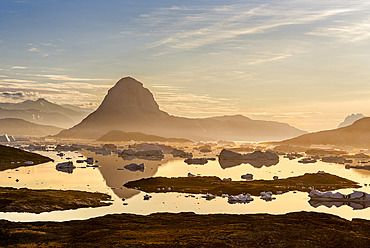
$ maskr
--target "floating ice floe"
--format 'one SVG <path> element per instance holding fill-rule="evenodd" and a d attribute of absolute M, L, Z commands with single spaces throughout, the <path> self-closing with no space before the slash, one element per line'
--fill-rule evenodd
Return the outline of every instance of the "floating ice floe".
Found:
<path fill-rule="evenodd" d="M 216 196 L 212 194 L 208 193 L 207 194 L 202 196 L 202 198 L 205 198 L 207 200 L 211 200 L 215 198 Z"/>
<path fill-rule="evenodd" d="M 354 189 L 353 193 L 345 195 L 338 192 L 334 193 L 332 191 L 322 192 L 321 192 L 317 190 L 313 190 L 309 193 L 309 197 L 313 200 L 318 201 L 332 201 L 353 202 L 370 202 L 370 194 L 360 191 L 355 191 Z"/>
<path fill-rule="evenodd" d="M 72 174 L 74 169 L 76 168 L 73 164 L 72 160 L 67 162 L 59 163 L 56 165 L 56 170 L 67 173 Z"/>
<path fill-rule="evenodd" d="M 194 177 L 197 176 L 189 172 L 187 176 L 190 177 Z"/>
<path fill-rule="evenodd" d="M 266 201 L 270 201 L 276 199 L 275 197 L 272 197 L 272 192 L 268 191 L 270 192 L 262 192 L 260 193 L 261 197 L 261 199 L 265 200 Z"/>
<path fill-rule="evenodd" d="M 206 158 L 188 158 L 183 161 L 189 165 L 193 164 L 196 165 L 203 165 L 207 163 L 208 163 L 208 159 Z"/>
<path fill-rule="evenodd" d="M 232 196 L 233 195 L 229 196 L 228 197 L 228 202 L 232 204 L 239 203 L 250 203 L 248 202 L 253 201 L 253 198 L 249 195 L 251 194 L 238 194 L 240 195 Z"/>
<path fill-rule="evenodd" d="M 93 164 L 94 160 L 93 157 L 89 157 L 84 161 L 88 164 Z"/>
<path fill-rule="evenodd" d="M 143 172 L 145 168 L 144 164 L 142 162 L 141 164 L 131 163 L 132 164 L 125 165 L 124 168 L 131 171 L 139 171 Z"/>
<path fill-rule="evenodd" d="M 152 197 L 151 196 L 150 197 L 147 193 L 145 196 L 144 194 L 144 200 L 148 200 Z"/>
<path fill-rule="evenodd" d="M 71 161 L 66 162 L 58 163 L 56 166 L 56 168 L 76 168 L 73 164 L 73 162 Z"/>
<path fill-rule="evenodd" d="M 253 180 L 253 174 L 247 174 L 249 173 L 242 175 L 241 178 L 244 179 L 249 180 Z"/>

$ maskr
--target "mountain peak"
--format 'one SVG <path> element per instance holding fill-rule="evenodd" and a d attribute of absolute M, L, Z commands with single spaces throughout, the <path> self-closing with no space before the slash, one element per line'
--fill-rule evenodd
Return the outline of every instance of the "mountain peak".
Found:
<path fill-rule="evenodd" d="M 48 101 L 44 98 L 39 98 L 35 101 L 38 102 L 50 102 Z"/>
<path fill-rule="evenodd" d="M 124 77 L 119 80 L 108 92 L 101 105 L 97 111 L 115 111 L 116 113 L 127 114 L 125 115 L 131 114 L 135 115 L 138 114 L 153 113 L 157 113 L 161 112 L 157 103 L 154 99 L 153 95 L 148 89 L 144 87 L 142 83 L 131 77 Z"/>
<path fill-rule="evenodd" d="M 346 117 L 344 121 L 343 122 L 339 124 L 338 128 L 344 127 L 352 125 L 355 121 L 359 120 L 365 117 L 363 114 L 359 113 L 357 114 L 352 114 Z"/>
<path fill-rule="evenodd" d="M 128 77 L 124 77 L 119 80 L 115 85 L 114 87 L 116 86 L 120 87 L 130 84 L 135 85 L 135 84 L 142 86 L 143 86 L 143 84 L 135 79 L 129 76 Z"/>

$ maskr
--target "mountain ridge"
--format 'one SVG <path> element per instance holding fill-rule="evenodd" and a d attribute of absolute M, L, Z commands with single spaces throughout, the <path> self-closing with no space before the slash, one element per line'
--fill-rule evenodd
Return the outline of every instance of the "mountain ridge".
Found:
<path fill-rule="evenodd" d="M 343 122 L 338 125 L 338 128 L 345 127 L 351 125 L 356 121 L 365 117 L 363 114 L 359 113 L 357 114 L 353 114 L 349 115 L 345 118 Z"/>
<path fill-rule="evenodd" d="M 41 136 L 54 135 L 61 131 L 63 129 L 54 126 L 46 125 L 42 125 L 16 118 L 3 118 L 5 119 L 0 119 L 0 134 L 7 134 L 15 136 Z"/>
<path fill-rule="evenodd" d="M 352 125 L 336 129 L 331 130 L 327 130 L 313 133 L 306 134 L 290 139 L 288 139 L 277 143 L 281 144 L 298 145 L 302 146 L 321 145 L 349 146 L 359 148 L 363 148 L 370 149 L 370 117 L 365 117 L 354 122 Z"/>
<path fill-rule="evenodd" d="M 174 116 L 162 111 L 155 100 L 153 95 L 142 83 L 131 77 L 126 77 L 119 80 L 108 92 L 101 104 L 97 109 L 78 124 L 71 128 L 63 131 L 56 136 L 58 137 L 81 138 L 91 138 L 95 139 L 112 130 L 119 130 L 129 132 L 142 132 L 148 134 L 166 137 L 178 137 L 196 140 L 246 140 L 250 141 L 281 140 L 289 137 L 293 137 L 306 133 L 285 123 L 254 120 L 241 115 L 201 118 L 190 118 Z"/>
<path fill-rule="evenodd" d="M 44 98 L 40 98 L 36 100 L 27 100 L 22 102 L 16 103 L 0 103 L 0 118 L 17 118 L 22 119 L 40 124 L 45 125 L 59 126 L 65 128 L 70 127 L 81 121 L 84 117 L 88 116 L 86 112 L 81 112 L 53 103 L 49 101 Z"/>

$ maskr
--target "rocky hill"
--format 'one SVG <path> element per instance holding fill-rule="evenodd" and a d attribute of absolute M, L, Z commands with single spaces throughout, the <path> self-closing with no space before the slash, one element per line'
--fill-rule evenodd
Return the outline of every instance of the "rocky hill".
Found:
<path fill-rule="evenodd" d="M 161 110 L 150 91 L 142 86 L 144 85 L 131 77 L 126 77 L 118 81 L 115 86 L 110 89 L 98 109 L 92 113 L 80 123 L 72 128 L 62 131 L 57 137 L 82 138 L 98 138 L 110 131 L 115 130 L 119 130 L 129 132 L 141 132 L 152 135 L 156 135 L 166 137 L 178 137 L 196 140 L 234 140 L 255 141 L 280 140 L 301 135 L 305 132 L 287 124 L 269 121 L 265 121 L 253 120 L 241 115 L 215 117 L 211 118 L 188 118 L 173 116 Z"/>

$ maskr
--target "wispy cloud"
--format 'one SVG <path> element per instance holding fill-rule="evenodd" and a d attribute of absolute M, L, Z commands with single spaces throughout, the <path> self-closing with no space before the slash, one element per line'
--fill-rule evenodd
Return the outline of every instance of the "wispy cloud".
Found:
<path fill-rule="evenodd" d="M 104 79 L 84 78 L 76 78 L 65 75 L 46 75 L 39 74 L 35 75 L 35 76 L 47 78 L 51 80 L 58 81 L 103 81 L 108 79 Z"/>
<path fill-rule="evenodd" d="M 0 91 L 0 101 L 3 100 L 4 100 L 7 102 L 12 102 L 22 100 L 34 100 L 39 98 L 40 96 L 41 95 L 37 92 L 33 92 L 17 91 Z"/>
<path fill-rule="evenodd" d="M 324 20 L 336 16 L 352 13 L 358 10 L 358 8 L 345 6 L 333 8 L 333 7 L 322 8 L 314 7 L 298 9 L 294 8 L 284 1 L 280 4 L 268 4 L 252 5 L 249 3 L 218 6 L 212 8 L 204 7 L 180 7 L 174 6 L 170 8 L 162 8 L 141 16 L 139 22 L 148 26 L 152 26 L 156 33 L 160 39 L 148 45 L 148 49 L 159 48 L 165 49 L 159 53 L 159 55 L 179 51 L 193 49 L 208 45 L 225 42 L 225 41 L 239 39 L 247 35 L 253 35 L 262 34 L 274 31 L 285 26 L 310 24 L 311 23 Z"/>
<path fill-rule="evenodd" d="M 27 51 L 36 53 L 42 56 L 43 57 L 47 57 L 51 55 L 59 54 L 63 51 L 62 49 L 58 49 L 55 44 L 51 43 L 48 43 L 44 42 L 46 43 L 41 43 L 35 44 L 31 43 L 27 44 Z"/>
<path fill-rule="evenodd" d="M 366 19 L 359 22 L 354 23 L 338 24 L 334 26 L 328 27 L 320 27 L 306 34 L 310 35 L 321 36 L 331 37 L 346 42 L 355 42 L 362 41 L 370 39 L 370 19 Z"/>
<path fill-rule="evenodd" d="M 0 81 L 5 82 L 21 83 L 29 83 L 36 82 L 31 80 L 15 79 L 1 79 Z"/>
<path fill-rule="evenodd" d="M 28 67 L 20 66 L 14 66 L 9 69 L 25 69 Z"/>
<path fill-rule="evenodd" d="M 173 114 L 190 117 L 201 117 L 218 115 L 228 113 L 236 113 L 236 103 L 234 100 L 226 98 L 219 98 L 213 97 L 207 94 L 195 93 L 190 93 L 185 89 L 180 87 L 176 87 L 167 85 L 152 85 L 151 87 L 156 100 L 157 100 L 161 108 L 166 111 Z"/>

